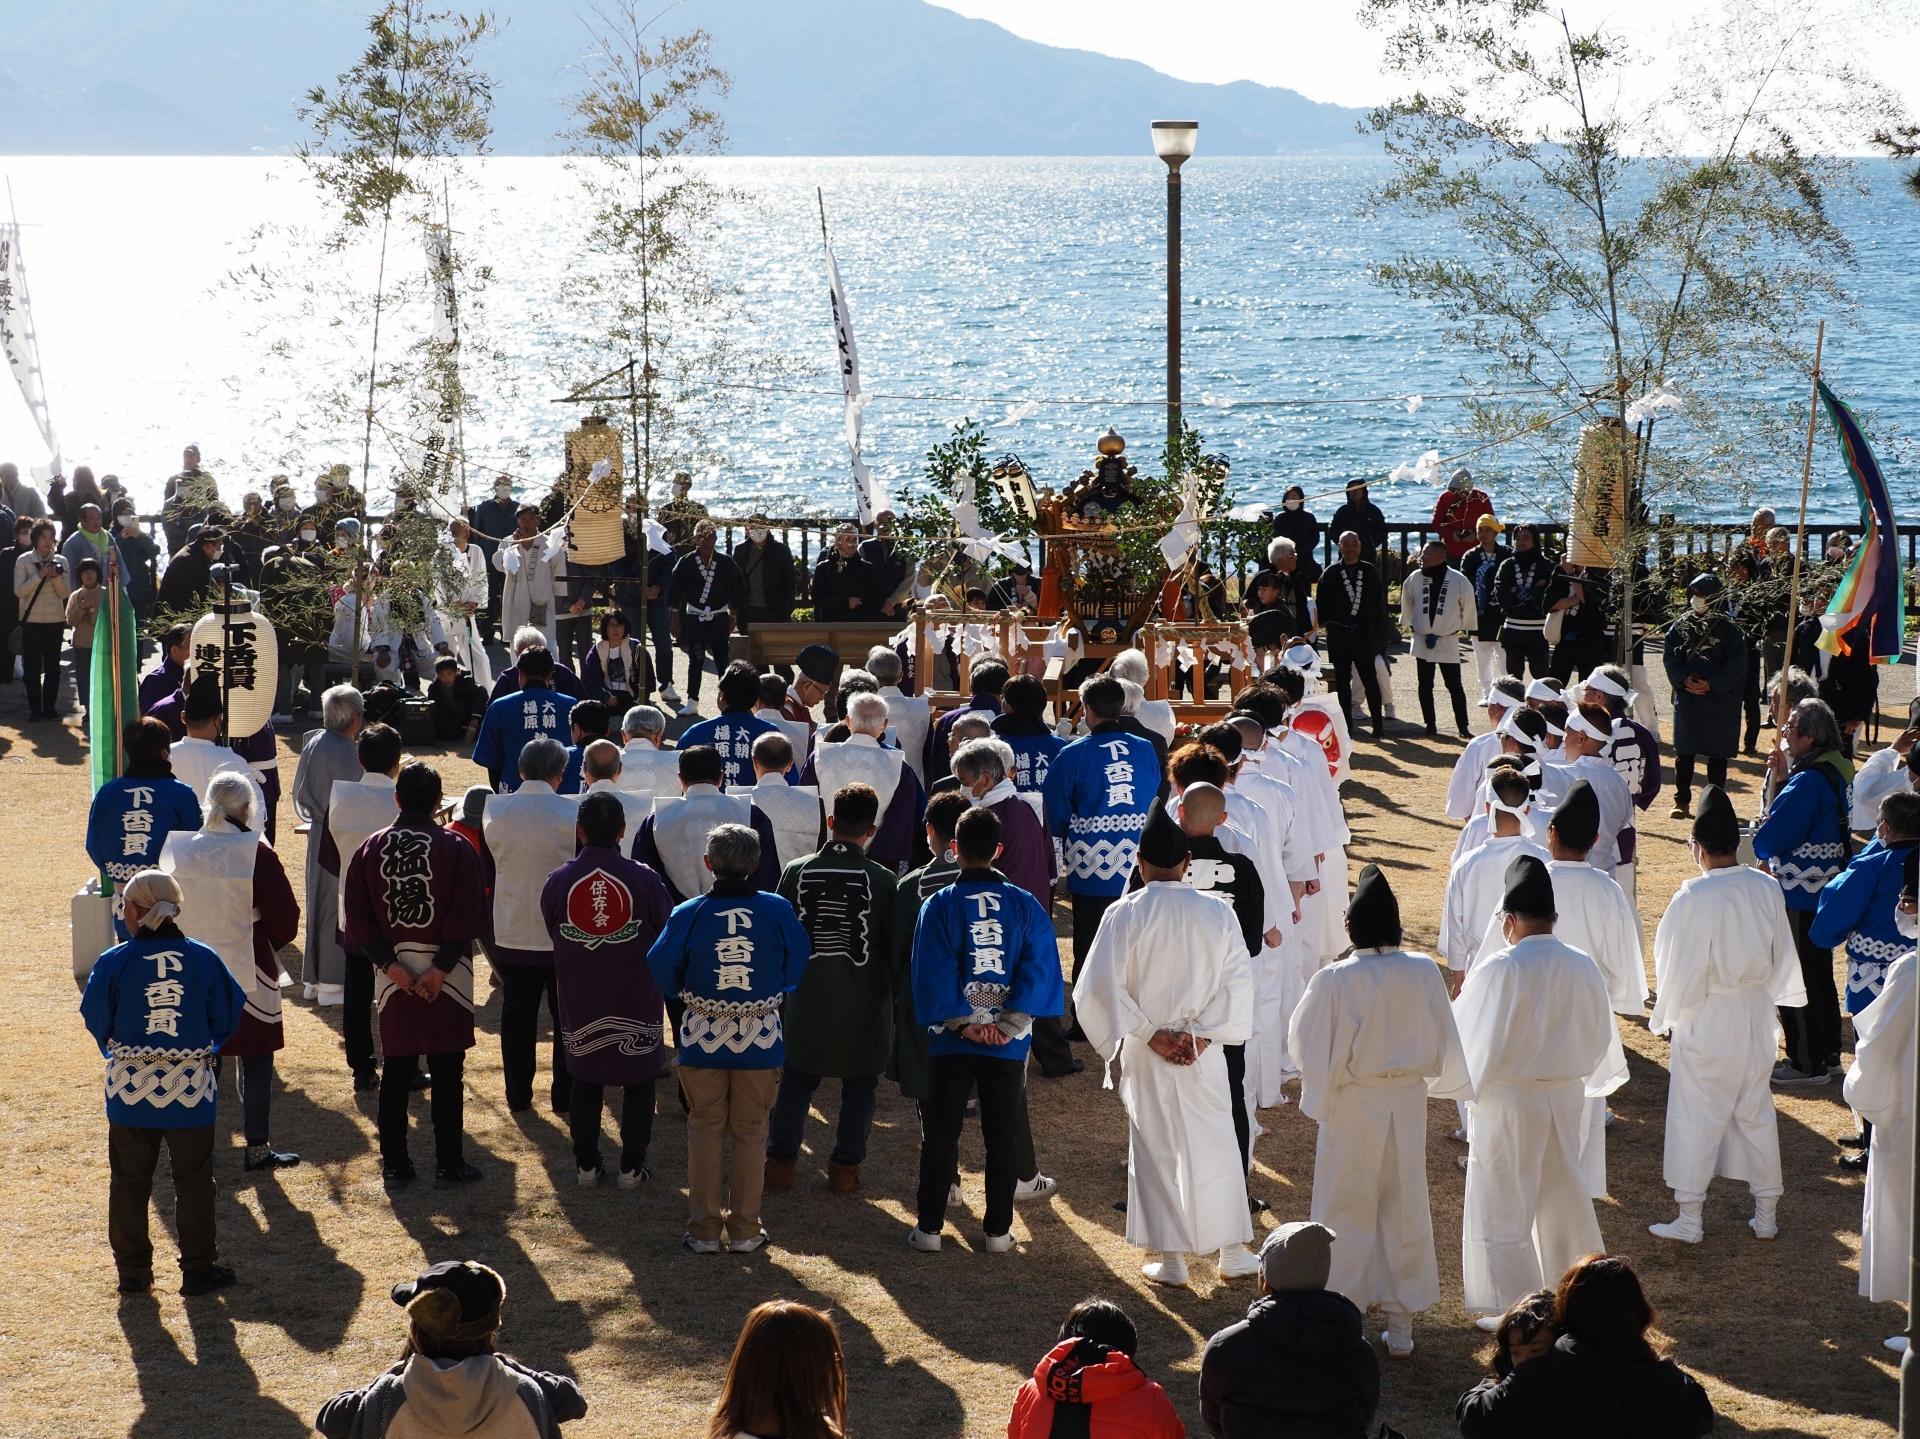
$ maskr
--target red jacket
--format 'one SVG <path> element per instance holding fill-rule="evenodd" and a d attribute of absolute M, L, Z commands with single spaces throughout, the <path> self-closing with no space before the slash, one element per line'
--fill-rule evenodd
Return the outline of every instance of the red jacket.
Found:
<path fill-rule="evenodd" d="M 1018 1392 L 1007 1430 L 1008 1439 L 1051 1439 L 1056 1432 L 1056 1415 L 1065 1406 L 1084 1406 L 1090 1410 L 1087 1427 L 1059 1425 L 1058 1433 L 1086 1433 L 1090 1439 L 1185 1439 L 1185 1430 L 1162 1386 L 1146 1377 L 1128 1356 L 1083 1339 L 1065 1338 L 1052 1348 Z"/>
<path fill-rule="evenodd" d="M 1478 543 L 1477 524 L 1479 517 L 1495 513 L 1489 497 L 1477 488 L 1464 491 L 1446 491 L 1437 500 L 1431 525 L 1453 561 L 1457 561 Z"/>

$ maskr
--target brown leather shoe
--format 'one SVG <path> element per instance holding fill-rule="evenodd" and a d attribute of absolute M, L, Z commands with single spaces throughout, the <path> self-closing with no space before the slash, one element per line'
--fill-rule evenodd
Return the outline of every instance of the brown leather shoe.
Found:
<path fill-rule="evenodd" d="M 771 1192 L 789 1192 L 792 1187 L 796 1161 L 781 1161 L 769 1158 L 765 1165 L 764 1189 Z"/>
<path fill-rule="evenodd" d="M 861 1187 L 859 1166 L 829 1162 L 828 1185 L 830 1192 L 837 1194 L 849 1194 L 858 1192 Z"/>

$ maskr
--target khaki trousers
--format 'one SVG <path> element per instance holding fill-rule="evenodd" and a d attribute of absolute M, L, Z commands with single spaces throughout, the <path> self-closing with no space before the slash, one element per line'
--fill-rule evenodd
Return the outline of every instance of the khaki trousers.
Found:
<path fill-rule="evenodd" d="M 779 1087 L 780 1069 L 770 1068 L 752 1070 L 690 1067 L 682 1063 L 677 1072 L 689 1105 L 687 1176 L 690 1212 L 688 1232 L 694 1239 L 744 1241 L 760 1233 L 769 1117 Z M 725 1178 L 725 1140 L 732 1138 L 733 1167 L 730 1189 Z"/>

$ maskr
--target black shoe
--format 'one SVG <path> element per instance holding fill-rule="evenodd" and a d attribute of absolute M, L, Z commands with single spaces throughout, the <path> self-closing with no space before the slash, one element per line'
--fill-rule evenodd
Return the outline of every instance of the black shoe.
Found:
<path fill-rule="evenodd" d="M 1053 1071 L 1041 1070 L 1042 1077 L 1049 1079 L 1062 1079 L 1082 1072 L 1085 1068 L 1085 1062 L 1076 1058 L 1072 1060 L 1068 1067 Z"/>
<path fill-rule="evenodd" d="M 1839 1146 L 1846 1149 L 1865 1150 L 1868 1146 L 1868 1141 L 1866 1135 L 1859 1133 L 1854 1133 L 1841 1136 L 1838 1140 Z"/>
<path fill-rule="evenodd" d="M 378 1092 L 380 1081 L 378 1070 L 373 1067 L 354 1071 L 352 1080 L 354 1093 Z"/>
<path fill-rule="evenodd" d="M 550 1106 L 552 1113 L 561 1118 L 568 1118 L 570 1114 L 570 1096 L 550 1095 Z"/>
<path fill-rule="evenodd" d="M 1084 1030 L 1077 1020 L 1063 1032 L 1066 1041 L 1085 1044 L 1090 1042 Z"/>
<path fill-rule="evenodd" d="M 248 1153 L 243 1162 L 243 1168 L 248 1171 L 274 1170 L 295 1167 L 301 1162 L 298 1154 L 273 1150 L 270 1146 L 261 1146 L 257 1156 L 253 1146 L 248 1146 Z"/>
<path fill-rule="evenodd" d="M 214 1264 L 205 1269 L 185 1274 L 179 1291 L 181 1295 L 190 1297 L 204 1295 L 234 1284 L 238 1277 L 233 1269 L 224 1265 Z"/>
<path fill-rule="evenodd" d="M 1436 725 L 1429 724 L 1425 726 L 1425 734 L 1428 739 L 1436 741 L 1439 737 L 1439 733 Z"/>
<path fill-rule="evenodd" d="M 150 1271 L 138 1274 L 121 1274 L 118 1280 L 118 1293 L 125 1295 L 147 1294 L 152 1289 L 153 1277 Z"/>
<path fill-rule="evenodd" d="M 436 1183 L 442 1186 L 453 1186 L 469 1184 L 480 1180 L 483 1176 L 479 1169 L 468 1163 L 463 1163 L 457 1166 L 437 1168 L 435 1173 Z"/>
<path fill-rule="evenodd" d="M 1862 1152 L 1839 1155 L 1836 1161 L 1839 1168 L 1852 1171 L 1864 1171 L 1868 1168 L 1869 1156 L 1867 1150 Z"/>
<path fill-rule="evenodd" d="M 416 1070 L 410 1082 L 409 1087 L 410 1092 L 428 1091 L 431 1087 L 431 1077 L 429 1073 Z"/>
<path fill-rule="evenodd" d="M 408 1160 L 395 1164 L 384 1164 L 382 1172 L 384 1186 L 390 1191 L 403 1188 L 413 1183 L 417 1175 L 416 1167 Z"/>

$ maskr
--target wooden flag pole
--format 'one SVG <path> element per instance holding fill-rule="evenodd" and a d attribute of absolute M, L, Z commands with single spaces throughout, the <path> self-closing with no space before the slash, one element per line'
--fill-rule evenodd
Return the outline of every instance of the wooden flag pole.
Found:
<path fill-rule="evenodd" d="M 1819 411 L 1819 389 L 1824 339 L 1824 319 L 1818 325 L 1810 394 L 1810 409 L 1803 463 L 1803 473 L 1786 624 L 1786 652 L 1782 671 L 1792 667 L 1795 634 L 1798 626 L 1798 601 L 1804 557 L 1811 468 Z M 1783 728 L 1786 720 L 1786 687 L 1778 685 L 1774 701 L 1776 724 Z"/>

